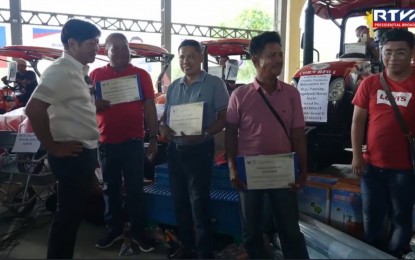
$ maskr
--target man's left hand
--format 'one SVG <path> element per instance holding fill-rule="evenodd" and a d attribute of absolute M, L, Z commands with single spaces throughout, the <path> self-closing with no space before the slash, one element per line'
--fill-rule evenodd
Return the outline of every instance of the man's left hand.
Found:
<path fill-rule="evenodd" d="M 304 187 L 306 182 L 307 174 L 305 172 L 301 172 L 299 176 L 299 177 L 295 183 L 290 183 L 289 185 L 291 186 L 291 190 L 296 192 L 297 191 Z"/>

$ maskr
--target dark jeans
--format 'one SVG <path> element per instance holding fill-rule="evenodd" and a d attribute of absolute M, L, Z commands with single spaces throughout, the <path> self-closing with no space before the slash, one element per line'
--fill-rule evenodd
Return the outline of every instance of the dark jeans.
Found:
<path fill-rule="evenodd" d="M 97 158 L 96 149 L 84 149 L 77 157 L 55 157 L 49 154 L 48 159 L 52 172 L 58 181 L 57 198 L 57 208 L 49 233 L 49 237 L 47 255 L 47 259 L 67 259 L 73 258 L 73 254 L 76 238 L 78 228 L 83 218 L 85 210 L 87 196 L 92 190 L 93 181 L 95 172 Z"/>
<path fill-rule="evenodd" d="M 191 251 L 196 250 L 200 258 L 212 258 L 212 226 L 210 214 L 210 187 L 212 172 L 214 149 L 214 142 L 211 140 L 198 145 L 188 146 L 180 146 L 171 141 L 168 148 L 168 165 L 170 177 L 170 187 L 172 194 L 179 234 L 179 238 L 183 244 L 185 251 Z M 196 242 L 194 241 L 193 232 L 193 223 L 196 233 Z"/>
<path fill-rule="evenodd" d="M 412 212 L 415 199 L 415 176 L 412 171 L 384 169 L 368 165 L 367 169 L 361 180 L 361 189 L 362 195 L 365 238 L 366 242 L 376 247 L 383 249 L 383 243 L 385 231 L 385 218 L 388 213 L 391 220 L 390 238 L 388 247 L 389 253 L 399 256 L 399 252 L 408 248 L 412 233 Z"/>
<path fill-rule="evenodd" d="M 145 226 L 145 205 L 143 187 L 144 153 L 143 141 L 138 139 L 133 139 L 122 143 L 114 144 L 108 144 L 100 143 L 98 147 L 99 151 L 99 158 L 102 171 L 103 183 L 103 189 L 105 204 L 105 219 L 109 227 L 116 233 L 121 233 L 124 221 L 122 199 L 122 184 L 124 179 L 124 185 L 126 189 L 127 195 L 128 216 L 132 226 L 133 234 L 140 236 L 143 234 Z"/>
<path fill-rule="evenodd" d="M 309 259 L 304 237 L 300 230 L 298 222 L 299 218 L 297 197 L 295 192 L 285 189 L 271 189 L 269 190 L 251 190 L 239 192 L 239 200 L 242 219 L 244 238 L 244 245 L 250 259 L 260 259 L 266 257 L 261 226 L 261 220 L 263 216 L 264 194 L 268 195 L 272 212 L 278 228 L 278 232 L 281 243 L 283 254 L 285 259 Z"/>

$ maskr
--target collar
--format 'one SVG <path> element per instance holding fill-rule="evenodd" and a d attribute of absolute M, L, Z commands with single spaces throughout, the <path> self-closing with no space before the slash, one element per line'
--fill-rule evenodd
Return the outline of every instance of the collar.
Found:
<path fill-rule="evenodd" d="M 202 70 L 201 70 L 198 80 L 194 81 L 197 82 L 203 82 L 205 80 L 207 73 L 206 71 Z M 180 84 L 185 84 L 185 76 L 183 76 L 180 80 Z"/>
<path fill-rule="evenodd" d="M 70 54 L 66 51 L 64 51 L 63 54 L 63 58 L 67 60 L 73 64 L 78 71 L 83 71 L 83 74 L 88 75 L 89 70 L 89 66 L 88 65 L 84 65 L 77 60 Z"/>
<path fill-rule="evenodd" d="M 134 66 L 130 63 L 122 70 L 120 71 L 115 71 L 111 65 L 110 64 L 109 62 L 106 66 L 106 70 L 107 69 L 114 72 L 120 72 L 130 69 L 132 67 Z"/>
<path fill-rule="evenodd" d="M 256 78 L 255 77 L 253 84 L 256 91 L 257 89 L 257 92 L 260 87 L 262 88 L 262 87 L 259 82 L 258 82 Z M 278 92 L 282 90 L 282 85 L 280 81 L 281 80 L 277 80 L 276 87 L 276 92 Z"/>

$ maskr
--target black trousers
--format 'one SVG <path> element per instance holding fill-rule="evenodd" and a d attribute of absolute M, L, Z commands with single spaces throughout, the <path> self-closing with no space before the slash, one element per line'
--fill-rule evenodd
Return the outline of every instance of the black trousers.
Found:
<path fill-rule="evenodd" d="M 57 203 L 57 208 L 50 229 L 49 234 L 47 256 L 48 259 L 72 259 L 73 255 L 77 232 L 84 215 L 87 197 L 91 191 L 97 160 L 97 153 L 96 149 L 85 149 L 76 157 L 55 157 L 49 154 L 48 158 L 51 169 L 58 182 Z"/>

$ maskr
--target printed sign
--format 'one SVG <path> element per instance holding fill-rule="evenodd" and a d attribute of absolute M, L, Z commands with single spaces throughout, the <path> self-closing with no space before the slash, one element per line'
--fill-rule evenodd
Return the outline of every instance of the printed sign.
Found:
<path fill-rule="evenodd" d="M 328 95 L 329 88 L 329 84 L 331 76 L 330 74 L 324 74 L 322 75 L 305 75 L 300 77 L 298 84 L 298 89 L 301 95 L 301 99 L 305 121 L 308 122 L 327 122 Z"/>
<path fill-rule="evenodd" d="M 13 153 L 36 153 L 40 147 L 40 142 L 37 138 L 34 133 L 18 133 L 13 147 L 12 150 Z"/>

